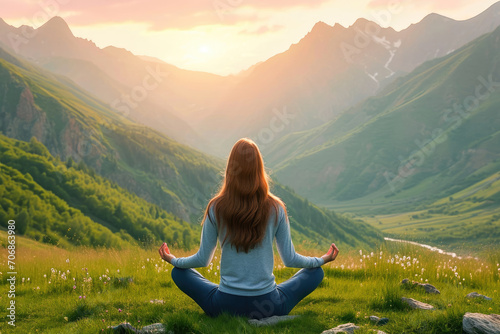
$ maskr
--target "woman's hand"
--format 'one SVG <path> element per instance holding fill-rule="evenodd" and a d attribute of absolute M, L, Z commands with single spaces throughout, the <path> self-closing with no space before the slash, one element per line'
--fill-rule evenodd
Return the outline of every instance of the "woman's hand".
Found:
<path fill-rule="evenodd" d="M 334 243 L 332 243 L 327 253 L 321 257 L 324 261 L 325 265 L 327 263 L 335 260 L 339 252 L 339 250 Z"/>
<path fill-rule="evenodd" d="M 171 263 L 171 260 L 176 257 L 175 256 L 171 254 L 169 249 L 166 243 L 163 243 L 159 250 L 159 255 L 160 253 L 161 258 L 169 263 Z"/>

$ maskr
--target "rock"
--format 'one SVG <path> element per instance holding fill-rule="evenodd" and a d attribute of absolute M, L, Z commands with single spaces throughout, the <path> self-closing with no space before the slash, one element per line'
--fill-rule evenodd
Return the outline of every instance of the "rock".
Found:
<path fill-rule="evenodd" d="M 492 298 L 486 296 L 478 293 L 476 292 L 472 292 L 465 296 L 468 298 L 482 298 L 486 300 L 492 300 Z"/>
<path fill-rule="evenodd" d="M 419 282 L 419 286 L 421 286 L 425 289 L 426 293 L 435 294 L 440 294 L 440 292 L 437 288 L 432 285 L 427 283 L 425 284 L 420 284 Z"/>
<path fill-rule="evenodd" d="M 274 316 L 258 320 L 256 319 L 250 319 L 248 320 L 249 324 L 259 327 L 264 326 L 269 326 L 274 325 L 280 322 L 291 320 L 296 318 L 300 316 L 299 315 L 295 315 L 289 316 L 291 315 L 286 315 L 284 316 Z"/>
<path fill-rule="evenodd" d="M 467 313 L 463 316 L 463 332 L 467 334 L 500 334 L 500 315 L 494 314 L 489 315 L 478 313 Z"/>
<path fill-rule="evenodd" d="M 343 324 L 331 329 L 323 331 L 321 334 L 327 334 L 344 333 L 353 334 L 355 330 L 361 328 L 352 323 L 346 323 L 348 324 Z"/>
<path fill-rule="evenodd" d="M 371 332 L 376 332 L 376 334 L 386 334 L 386 333 L 380 330 L 371 330 Z"/>
<path fill-rule="evenodd" d="M 136 333 L 137 331 L 135 327 L 134 327 L 129 323 L 127 321 L 116 326 L 112 326 L 107 328 L 111 328 L 115 333 L 122 334 Z"/>
<path fill-rule="evenodd" d="M 406 303 L 411 307 L 414 309 L 423 309 L 430 310 L 435 308 L 432 305 L 421 302 L 411 298 L 408 298 L 402 297 L 402 301 Z"/>
<path fill-rule="evenodd" d="M 429 283 L 423 284 L 420 283 L 415 281 L 410 281 L 410 280 L 406 278 L 401 282 L 403 285 L 407 285 L 413 287 L 420 287 L 424 289 L 426 293 L 435 294 L 440 294 L 440 292 L 437 288 L 430 284 Z"/>
<path fill-rule="evenodd" d="M 377 325 L 380 326 L 387 324 L 389 321 L 389 319 L 387 318 L 380 318 L 376 316 L 373 315 L 368 318 Z"/>
<path fill-rule="evenodd" d="M 165 303 L 164 300 L 152 299 L 154 300 L 150 300 L 150 303 L 157 304 L 163 304 Z"/>
<path fill-rule="evenodd" d="M 145 334 L 146 334 L 167 333 L 166 329 L 164 325 L 160 323 L 157 323 L 143 327 L 140 331 L 139 329 L 138 333 Z M 172 333 L 172 331 L 167 332 L 170 333 Z"/>
<path fill-rule="evenodd" d="M 160 323 L 157 323 L 143 327 L 142 329 L 137 329 L 127 322 L 125 322 L 116 326 L 110 327 L 113 331 L 113 332 L 121 334 L 137 333 L 138 334 L 152 334 L 167 333 L 166 329 L 164 325 Z M 173 332 L 168 330 L 168 334 L 173 334 Z"/>

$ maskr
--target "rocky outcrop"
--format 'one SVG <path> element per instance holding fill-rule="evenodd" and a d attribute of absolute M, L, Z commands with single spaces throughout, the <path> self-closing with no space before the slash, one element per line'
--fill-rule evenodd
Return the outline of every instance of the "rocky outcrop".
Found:
<path fill-rule="evenodd" d="M 51 123 L 48 121 L 46 113 L 41 110 L 36 106 L 33 95 L 29 87 L 9 86 L 7 93 L 9 94 L 8 99 L 3 102 L 0 106 L 0 129 L 6 136 L 25 141 L 29 141 L 34 136 L 40 141 L 45 143 L 50 137 Z M 17 103 L 11 103 L 17 99 Z M 18 89 L 21 91 L 16 91 Z"/>
<path fill-rule="evenodd" d="M 419 301 L 411 298 L 408 298 L 402 297 L 402 301 L 410 306 L 411 308 L 415 309 L 419 309 L 430 310 L 434 309 L 434 306 Z"/>
<path fill-rule="evenodd" d="M 467 334 L 500 334 L 500 315 L 494 314 L 489 315 L 478 313 L 466 313 L 463 318 L 463 332 Z"/>
<path fill-rule="evenodd" d="M 94 130 L 86 129 L 84 125 L 76 119 L 68 116 L 68 113 L 59 111 L 60 106 L 55 104 L 50 110 L 43 110 L 38 107 L 32 92 L 28 86 L 22 87 L 13 84 L 9 86 L 9 99 L 16 101 L 16 93 L 19 94 L 17 103 L 10 103 L 7 101 L 0 105 L 0 131 L 9 137 L 24 141 L 29 141 L 33 137 L 44 144 L 52 155 L 59 155 L 63 161 L 70 157 L 77 162 L 83 160 L 90 165 L 90 161 L 95 162 L 101 155 L 101 144 L 96 139 L 98 137 Z M 48 117 L 47 112 L 53 113 Z M 17 88 L 21 92 L 14 92 Z"/>

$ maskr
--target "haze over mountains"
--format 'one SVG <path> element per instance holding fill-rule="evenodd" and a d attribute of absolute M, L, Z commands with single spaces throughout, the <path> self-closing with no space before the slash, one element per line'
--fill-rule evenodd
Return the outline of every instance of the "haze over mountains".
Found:
<path fill-rule="evenodd" d="M 15 28 L 0 22 L 0 42 L 6 50 L 19 55 L 55 73 L 65 75 L 86 90 L 112 107 L 116 112 L 161 131 L 170 137 L 193 145 L 202 141 L 180 115 L 189 115 L 200 105 L 210 106 L 224 90 L 225 82 L 232 79 L 205 73 L 182 70 L 174 66 L 136 56 L 128 51 L 111 46 L 101 49 L 91 41 L 75 37 L 64 20 L 59 17 L 54 17 L 36 30 L 26 26 Z"/>
<path fill-rule="evenodd" d="M 220 177 L 223 161 L 206 153 L 225 157 L 236 139 L 246 136 L 253 138 L 263 150 L 266 162 L 280 182 L 274 190 L 289 204 L 294 238 L 322 243 L 338 235 L 345 245 L 373 245 L 381 236 L 374 228 L 318 207 L 308 201 L 344 211 L 370 213 L 398 213 L 415 210 L 440 211 L 447 215 L 471 213 L 485 218 L 475 221 L 478 233 L 463 233 L 451 239 L 457 245 L 467 238 L 484 238 L 491 242 L 498 231 L 486 236 L 491 224 L 498 224 L 500 207 L 494 174 L 500 170 L 499 110 L 500 106 L 500 2 L 470 20 L 458 21 L 434 14 L 399 32 L 361 18 L 349 27 L 318 22 L 307 35 L 288 50 L 254 66 L 236 76 L 223 76 L 184 70 L 147 56 L 139 56 L 112 46 L 101 49 L 90 41 L 75 37 L 63 18 L 55 17 L 36 30 L 26 26 L 15 28 L 0 20 L 0 130 L 3 135 L 23 141 L 36 137 L 56 159 L 41 155 L 60 170 L 65 164 L 70 174 L 73 160 L 82 163 L 77 175 L 96 173 L 123 189 L 155 205 L 166 213 L 152 213 L 148 232 L 129 226 L 127 240 L 144 234 L 151 239 L 163 237 L 174 230 L 182 233 L 183 221 L 196 222 Z M 91 220 L 118 234 L 117 224 L 106 215 L 91 218 L 89 207 L 79 207 L 76 200 L 68 197 L 72 205 Z M 480 198 L 472 197 L 468 190 L 489 186 L 493 187 Z M 435 242 L 445 242 L 442 236 L 461 227 L 451 225 L 436 234 Z M 4 152 L 12 152 L 22 144 L 4 140 Z M 120 244 L 107 231 L 93 236 Z M 32 158 L 29 146 L 16 154 Z M 26 176 L 27 171 L 8 164 L 4 169 L 14 169 Z M 189 241 L 196 227 L 186 226 Z M 443 203 L 459 194 L 461 201 Z M 118 209 L 118 203 L 110 203 L 110 213 Z M 13 160 L 4 154 L 4 162 Z"/>
<path fill-rule="evenodd" d="M 151 245 L 166 240 L 189 249 L 199 237 L 200 227 L 199 223 L 208 200 L 216 190 L 224 165 L 223 161 L 176 142 L 155 130 L 126 119 L 63 76 L 53 74 L 14 56 L 0 48 L 0 132 L 0 168 L 2 172 L 0 179 L 0 216 L 3 227 L 14 216 L 23 228 L 21 233 L 41 241 L 65 247 L 80 245 L 119 247 L 132 244 Z M 297 243 L 327 246 L 333 237 L 346 246 L 373 245 L 381 240 L 381 235 L 373 228 L 361 221 L 355 221 L 317 207 L 296 195 L 291 189 L 276 184 L 273 191 L 288 202 L 292 232 Z"/>
<path fill-rule="evenodd" d="M 223 77 L 205 73 L 182 70 L 170 65 L 134 55 L 125 50 L 112 47 L 99 49 L 90 41 L 74 37 L 64 20 L 57 16 L 35 31 L 28 27 L 13 28 L 2 21 L 0 25 L 0 42 L 11 51 L 23 56 L 52 71 L 69 77 L 79 85 L 113 107 L 116 111 L 156 129 L 177 140 L 223 157 L 234 141 L 243 136 L 249 136 L 264 145 L 290 132 L 306 130 L 336 118 L 341 112 L 379 91 L 399 76 L 410 72 L 425 61 L 446 55 L 485 33 L 493 31 L 500 23 L 500 4 L 497 3 L 478 16 L 464 21 L 457 21 L 432 13 L 419 22 L 398 33 L 391 28 L 382 28 L 376 23 L 361 18 L 348 28 L 337 24 L 333 27 L 321 22 L 317 23 L 304 38 L 288 50 L 254 66 L 240 76 Z"/>

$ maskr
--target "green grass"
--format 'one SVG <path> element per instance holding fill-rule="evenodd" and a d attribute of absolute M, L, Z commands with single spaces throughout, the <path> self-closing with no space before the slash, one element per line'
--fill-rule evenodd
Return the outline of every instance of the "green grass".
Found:
<path fill-rule="evenodd" d="M 464 312 L 496 313 L 500 307 L 500 251 L 491 252 L 488 258 L 474 259 L 458 259 L 403 245 L 386 245 L 372 253 L 365 250 L 346 254 L 342 251 L 336 262 L 324 266 L 325 278 L 318 288 L 297 305 L 291 313 L 302 317 L 267 328 L 253 328 L 244 318 L 225 315 L 215 318 L 207 317 L 192 300 L 177 289 L 170 276 L 171 266 L 159 259 L 155 244 L 153 249 L 103 250 L 84 247 L 69 251 L 18 236 L 16 259 L 17 278 L 16 293 L 16 332 L 24 333 L 96 333 L 127 320 L 137 328 L 159 322 L 176 333 L 317 333 L 343 323 L 352 322 L 363 328 L 356 333 L 364 333 L 376 328 L 367 318 L 371 315 L 390 318 L 389 323 L 381 328 L 388 333 L 461 333 L 461 323 Z M 403 289 L 400 283 L 404 277 L 423 282 L 429 281 L 442 292 L 438 295 L 427 295 L 421 291 Z M 403 295 L 434 305 L 436 309 L 432 311 L 412 310 L 400 302 Z M 200 269 L 201 273 L 214 282 L 218 282 L 220 254 L 218 251 L 210 267 Z M 283 268 L 277 259 L 274 273 L 278 282 L 288 279 L 297 269 Z M 2 250 L 0 263 L 4 269 L 7 264 L 6 233 L 1 231 Z M 466 299 L 465 295 L 474 290 L 493 298 L 492 301 Z M 6 272 L 2 271 L 0 289 L 6 291 Z M 6 307 L 8 300 L 6 294 L 1 294 L 1 308 Z M 321 251 L 302 251 L 307 255 L 320 255 Z M 4 321 L 0 329 L 9 333 L 10 328 Z M 193 252 L 178 252 L 171 250 L 179 257 Z M 154 299 L 164 300 L 164 304 L 151 304 Z"/>

